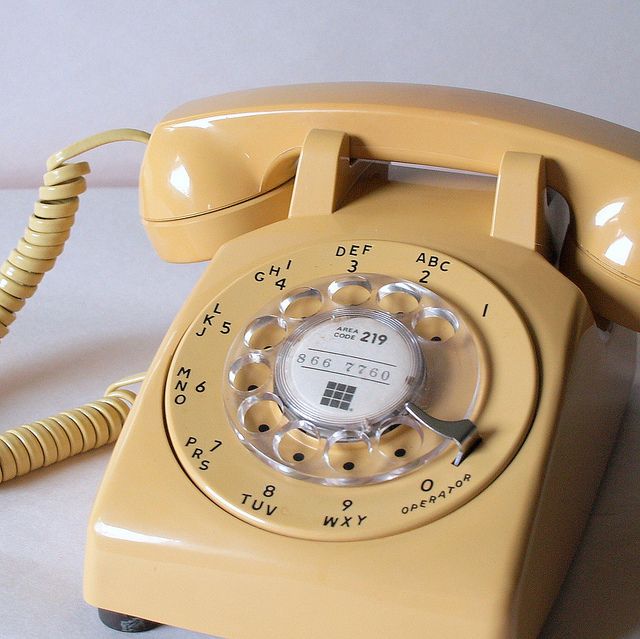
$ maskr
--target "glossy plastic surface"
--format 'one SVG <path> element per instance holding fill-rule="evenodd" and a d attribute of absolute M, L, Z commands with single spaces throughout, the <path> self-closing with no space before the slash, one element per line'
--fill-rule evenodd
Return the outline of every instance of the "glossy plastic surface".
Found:
<path fill-rule="evenodd" d="M 284 183 L 294 174 L 296 158 L 310 129 L 321 128 L 344 132 L 350 136 L 350 157 L 405 162 L 498 174 L 504 152 L 514 151 L 540 155 L 545 158 L 547 184 L 562 194 L 572 206 L 571 242 L 567 243 L 565 265 L 567 275 L 584 286 L 597 313 L 640 331 L 640 133 L 595 118 L 527 100 L 468 90 L 430 86 L 359 83 L 279 87 L 236 93 L 193 102 L 169 114 L 153 133 L 141 174 L 142 213 L 151 237 L 171 223 L 246 202 Z M 209 258 L 186 248 L 173 258 L 185 261 Z M 608 290 L 602 287 L 604 270 L 613 282 Z M 212 246 L 219 246 L 212 228 Z"/>
<path fill-rule="evenodd" d="M 589 509 L 626 397 L 634 351 L 624 331 L 606 335 L 597 330 L 583 294 L 537 252 L 490 235 L 495 179 L 429 172 L 419 184 L 366 175 L 347 192 L 334 215 L 295 216 L 236 238 L 223 245 L 165 337 L 114 455 L 93 512 L 87 548 L 85 595 L 93 605 L 233 639 L 322 637 L 423 637 L 426 629 L 442 639 L 532 639 L 537 635 L 569 563 Z M 492 356 L 500 355 L 501 367 L 489 370 L 489 384 L 518 379 L 528 359 L 524 348 L 508 346 L 496 304 L 501 295 L 486 299 L 439 258 L 481 273 L 512 305 L 526 325 L 537 364 L 540 383 L 529 433 L 512 461 L 475 497 L 430 524 L 404 527 L 405 532 L 343 542 L 328 533 L 323 541 L 297 538 L 245 523 L 252 512 L 279 505 L 286 517 L 289 500 L 274 501 L 297 480 L 275 473 L 241 445 L 236 452 L 243 472 L 216 467 L 216 442 L 210 442 L 212 482 L 239 499 L 246 517 L 235 516 L 203 495 L 177 461 L 179 441 L 167 438 L 164 407 L 168 375 L 180 341 L 199 317 L 202 333 L 215 342 L 227 336 L 229 346 L 244 331 L 266 298 L 280 298 L 282 291 L 276 283 L 284 275 L 292 288 L 317 277 L 330 277 L 360 266 L 417 282 L 426 276 L 434 292 L 470 309 Z M 389 521 L 411 518 L 465 489 L 464 478 L 431 485 L 428 466 L 411 473 L 402 504 L 383 493 L 378 506 L 391 507 Z M 497 397 L 492 418 L 482 424 L 483 443 L 464 463 L 490 466 L 500 431 L 508 430 L 514 410 Z M 232 284 L 253 278 L 252 290 L 233 304 L 210 307 Z M 380 486 L 323 487 L 328 491 L 340 490 L 341 504 L 370 498 Z M 346 530 L 354 522 L 338 503 L 329 514 Z M 400 244 L 413 259 L 395 260 L 387 245 Z M 269 483 L 254 481 L 259 463 L 269 471 Z M 380 251 L 363 253 L 362 239 L 379 244 Z M 211 402 L 223 391 L 216 383 L 208 385 Z M 228 423 L 223 448 L 236 434 Z M 186 380 L 197 388 L 202 380 L 194 374 Z M 613 360 L 629 363 L 612 370 Z"/>

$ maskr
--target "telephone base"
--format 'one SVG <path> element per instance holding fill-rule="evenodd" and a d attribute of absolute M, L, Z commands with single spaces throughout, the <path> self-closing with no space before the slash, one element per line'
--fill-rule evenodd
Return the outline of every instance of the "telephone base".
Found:
<path fill-rule="evenodd" d="M 589 513 L 629 391 L 636 338 L 623 331 L 602 332 L 594 326 L 585 296 L 536 252 L 486 235 L 481 213 L 491 211 L 492 193 L 474 179 L 477 190 L 385 181 L 356 194 L 333 216 L 299 216 L 239 237 L 221 247 L 166 336 L 116 448 L 94 507 L 87 542 L 84 594 L 90 604 L 158 620 L 172 626 L 232 639 L 299 639 L 302 630 L 307 639 L 421 637 L 425 628 L 440 639 L 535 639 L 560 587 Z M 384 307 L 388 295 L 413 290 L 425 275 L 433 289 L 414 318 L 439 310 L 441 320 L 449 316 L 444 299 L 467 321 L 476 356 L 450 359 L 467 366 L 433 365 L 432 381 L 448 372 L 455 381 L 432 387 L 454 417 L 463 417 L 473 396 L 483 405 L 475 422 L 484 442 L 457 468 L 445 454 L 387 482 L 335 485 L 294 477 L 281 456 L 266 457 L 288 434 L 271 404 L 250 418 L 250 411 L 282 394 L 293 406 L 303 395 L 285 385 L 299 373 L 289 365 L 309 361 L 293 348 L 321 349 L 338 358 L 347 347 L 321 345 L 337 335 L 327 327 L 325 308 L 374 328 L 380 309 L 390 313 L 401 306 Z M 334 468 L 330 443 L 314 449 L 323 474 L 330 478 L 358 467 L 337 456 Z M 292 443 L 291 460 L 302 463 L 314 452 L 303 428 L 293 444 L 309 445 L 299 460 Z M 305 400 L 301 411 L 319 406 L 328 384 L 319 383 L 315 400 Z M 354 448 L 363 464 L 372 461 L 367 445 Z M 341 302 L 346 281 L 356 314 Z M 308 327 L 302 340 L 296 332 L 304 317 Z M 258 439 L 279 428 L 277 440 Z M 434 349 L 444 345 L 432 342 L 426 330 L 422 337 Z M 404 365 L 401 380 L 417 376 Z M 368 362 L 387 362 L 371 352 Z M 464 324 L 445 322 L 455 333 Z M 402 353 L 413 353 L 398 336 Z M 405 320 L 413 331 L 420 320 Z"/>
<path fill-rule="evenodd" d="M 162 624 L 141 618 L 119 613 L 104 609 L 98 608 L 98 615 L 103 624 L 110 628 L 121 632 L 132 633 L 144 632 L 156 628 Z"/>

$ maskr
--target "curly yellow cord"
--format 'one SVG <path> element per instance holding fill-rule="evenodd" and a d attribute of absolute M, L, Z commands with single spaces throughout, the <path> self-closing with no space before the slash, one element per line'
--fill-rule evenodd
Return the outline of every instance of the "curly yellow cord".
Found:
<path fill-rule="evenodd" d="M 47 168 L 35 207 L 23 236 L 0 268 L 0 339 L 6 335 L 17 313 L 35 292 L 45 273 L 53 268 L 57 257 L 61 254 L 78 210 L 78 196 L 86 190 L 85 175 L 91 171 L 87 162 L 65 164 L 68 160 L 96 147 L 116 141 L 134 141 L 146 143 L 151 134 L 133 129 L 116 129 L 88 137 L 65 148 L 47 159 Z M 108 388 L 103 398 L 69 411 L 0 433 L 0 483 L 75 455 L 116 441 L 136 396 L 134 392 L 122 387 L 142 381 L 144 374 L 124 378 Z"/>
<path fill-rule="evenodd" d="M 134 392 L 123 387 L 142 381 L 144 377 L 143 373 L 125 378 L 109 386 L 102 398 L 69 411 L 64 411 L 54 416 L 23 425 L 0 434 L 0 483 L 28 473 L 39 468 L 61 461 L 73 455 L 91 450 L 114 442 L 119 435 L 136 397 Z"/>
<path fill-rule="evenodd" d="M 39 199 L 29 220 L 27 229 L 15 248 L 0 268 L 0 339 L 8 333 L 10 324 L 15 320 L 15 315 L 35 292 L 45 273 L 53 268 L 57 257 L 61 254 L 75 219 L 75 214 L 78 209 L 78 196 L 86 190 L 85 175 L 91 171 L 87 162 L 65 164 L 66 161 L 86 151 L 111 142 L 127 140 L 147 143 L 150 136 L 147 132 L 130 129 L 117 129 L 98 134 L 77 142 L 54 154 L 47 161 L 47 172 L 43 177 L 43 185 L 39 191 Z"/>

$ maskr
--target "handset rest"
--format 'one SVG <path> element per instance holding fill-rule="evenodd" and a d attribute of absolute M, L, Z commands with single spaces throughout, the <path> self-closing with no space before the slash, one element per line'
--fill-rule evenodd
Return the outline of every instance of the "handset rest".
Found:
<path fill-rule="evenodd" d="M 172 112 L 153 131 L 141 172 L 141 211 L 150 236 L 164 257 L 178 262 L 210 258 L 220 244 L 237 234 L 286 217 L 295 166 L 304 138 L 312 127 L 344 131 L 350 136 L 350 157 L 414 163 L 497 175 L 504 152 L 517 151 L 542 155 L 546 160 L 547 184 L 568 198 L 573 214 L 563 257 L 563 271 L 583 289 L 597 313 L 640 331 L 640 133 L 593 117 L 531 101 L 466 89 L 400 84 L 340 83 L 276 87 L 229 94 L 191 102 Z M 210 228 L 223 229 L 221 237 L 207 238 L 207 243 L 188 242 L 196 228 L 207 237 L 206 226 L 212 220 L 223 220 Z M 171 245 L 172 231 L 189 227 L 183 246 Z"/>

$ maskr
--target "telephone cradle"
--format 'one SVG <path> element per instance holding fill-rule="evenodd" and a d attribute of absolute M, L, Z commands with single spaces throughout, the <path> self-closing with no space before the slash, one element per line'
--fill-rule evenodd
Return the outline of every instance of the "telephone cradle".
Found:
<path fill-rule="evenodd" d="M 578 113 L 512 97 L 446 87 L 357 83 L 276 87 L 229 94 L 189 103 L 167 115 L 149 137 L 140 177 L 141 216 L 150 239 L 164 260 L 211 262 L 165 336 L 117 442 L 91 516 L 86 553 L 84 594 L 108 625 L 127 631 L 147 630 L 159 622 L 231 639 L 412 638 L 530 639 L 538 635 L 571 562 L 612 447 L 633 377 L 640 309 L 640 133 Z"/>

